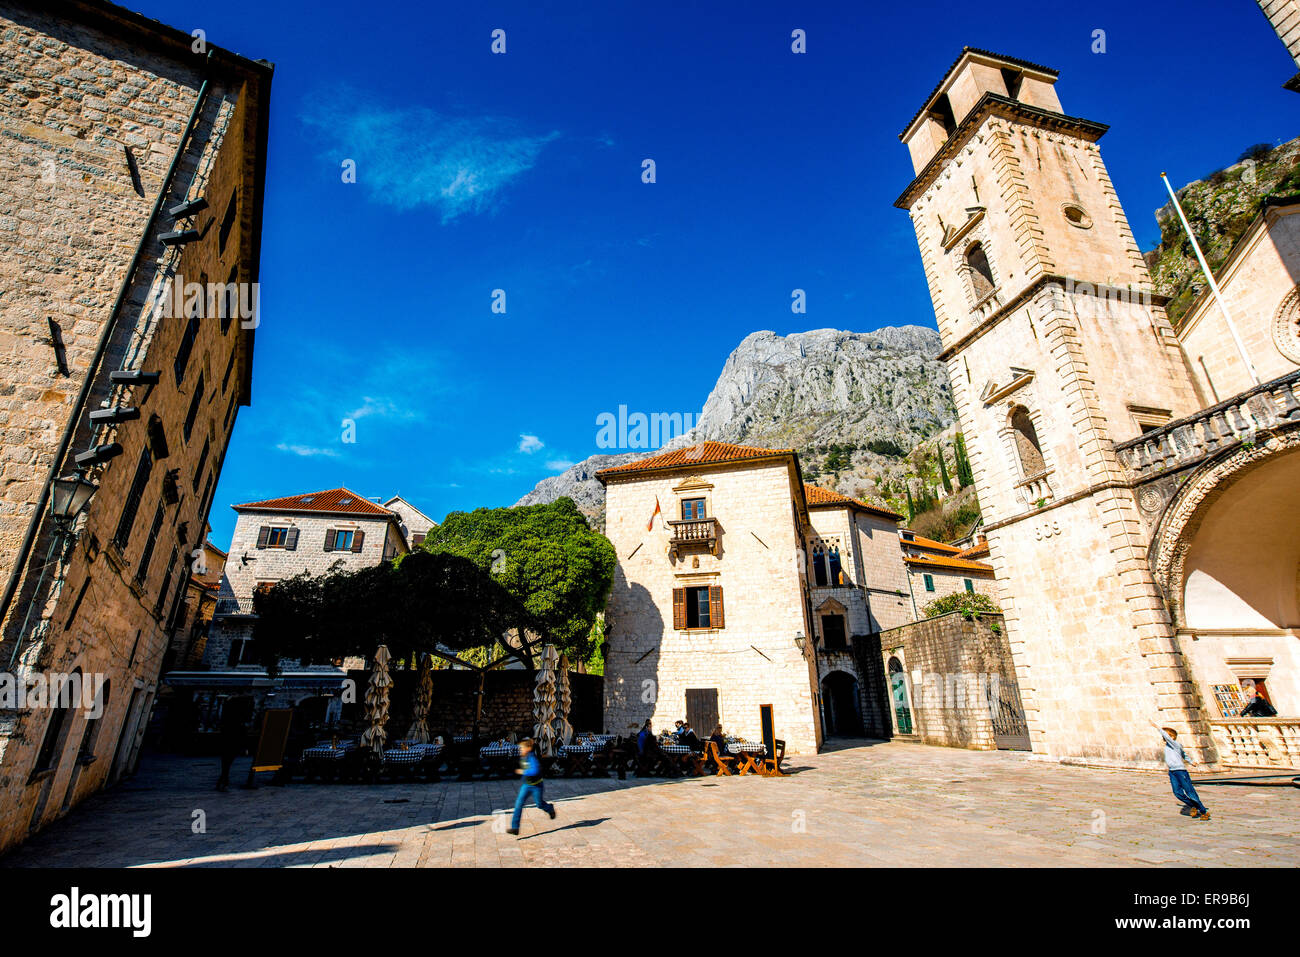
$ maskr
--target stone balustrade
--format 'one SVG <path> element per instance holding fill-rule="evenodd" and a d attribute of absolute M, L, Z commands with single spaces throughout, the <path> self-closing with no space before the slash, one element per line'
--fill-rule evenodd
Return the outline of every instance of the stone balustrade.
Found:
<path fill-rule="evenodd" d="M 1222 763 L 1231 767 L 1276 769 L 1282 771 L 1300 769 L 1300 718 L 1282 718 L 1260 719 L 1230 718 L 1209 720 L 1210 729 Z"/>
<path fill-rule="evenodd" d="M 1257 433 L 1300 421 L 1300 369 L 1185 418 L 1168 423 L 1162 427 L 1116 445 L 1115 450 L 1120 461 L 1138 483 L 1167 471 L 1192 465 L 1224 449 L 1254 441 Z"/>
<path fill-rule="evenodd" d="M 1051 470 L 1045 470 L 1022 480 L 1017 484 L 1017 488 L 1024 502 L 1030 505 L 1044 504 L 1053 499 L 1053 491 L 1049 481 Z"/>

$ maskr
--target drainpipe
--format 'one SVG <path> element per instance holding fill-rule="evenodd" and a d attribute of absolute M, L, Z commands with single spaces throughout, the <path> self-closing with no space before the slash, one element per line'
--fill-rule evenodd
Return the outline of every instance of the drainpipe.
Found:
<path fill-rule="evenodd" d="M 7 617 L 35 543 L 54 480 L 61 469 L 96 379 L 99 367 L 107 351 L 121 311 L 129 293 L 134 275 L 143 257 L 146 244 L 153 233 L 158 218 L 173 184 L 174 178 L 207 96 L 209 85 L 208 71 L 212 53 L 209 49 L 204 67 L 204 77 L 186 127 L 157 197 L 145 228 L 120 287 L 113 307 L 101 335 L 59 446 L 43 484 L 9 577 L 3 597 L 0 601 L 0 624 Z M 16 635 L 15 642 L 21 642 L 23 635 Z"/>

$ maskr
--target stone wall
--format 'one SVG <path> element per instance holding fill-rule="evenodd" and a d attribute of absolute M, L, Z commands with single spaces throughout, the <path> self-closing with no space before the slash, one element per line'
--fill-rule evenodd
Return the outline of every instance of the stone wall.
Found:
<path fill-rule="evenodd" d="M 0 2 L 0 243 L 0 285 L 7 288 L 0 338 L 0 411 L 5 461 L 0 479 L 0 569 L 8 576 L 46 476 L 71 469 L 70 460 L 55 461 L 62 438 L 70 434 L 70 455 L 98 443 L 120 442 L 124 453 L 90 474 L 100 486 L 80 523 L 78 542 L 40 578 L 53 533 L 46 520 L 19 572 L 21 585 L 4 621 L 3 665 L 17 644 L 19 674 L 79 671 L 106 679 L 107 704 L 98 721 L 78 708 L 59 721 L 50 707 L 0 713 L 0 850 L 133 768 L 175 611 L 180 606 L 192 553 L 203 541 L 208 511 L 238 404 L 247 404 L 253 330 L 204 317 L 199 324 L 182 378 L 175 362 L 189 318 L 166 318 L 160 308 L 175 281 L 205 272 L 221 282 L 236 268 L 242 281 L 257 278 L 255 233 L 260 219 L 260 149 L 270 70 L 214 49 L 209 90 L 156 221 L 148 221 L 195 105 L 204 64 L 185 35 L 120 9 L 53 0 L 39 6 Z M 164 210 L 199 196 L 210 206 L 192 221 L 203 238 L 181 246 L 161 246 L 159 234 L 178 228 Z M 153 462 L 123 544 L 113 544 L 145 448 Z M 103 404 L 138 407 L 140 419 L 92 429 L 85 415 Z M 107 373 L 123 368 L 158 371 L 160 382 L 145 388 L 111 384 Z M 81 410 L 75 407 L 101 337 L 106 349 Z M 46 317 L 55 319 L 68 373 L 61 370 Z M 54 760 L 47 769 L 35 765 L 48 732 Z M 118 290 L 128 278 L 121 310 L 113 312 Z M 128 276 L 138 244 L 143 256 Z M 229 229 L 218 228 L 230 209 Z"/>
<path fill-rule="evenodd" d="M 904 667 L 912 708 L 912 738 L 926 744 L 981 750 L 996 749 L 990 698 L 1001 696 L 1015 702 L 1019 698 L 1015 672 L 1002 616 L 985 615 L 969 622 L 954 613 L 913 623 L 881 633 L 879 641 L 858 645 L 862 657 L 875 656 L 875 674 L 885 674 L 889 657 L 897 657 Z"/>
<path fill-rule="evenodd" d="M 777 731 L 791 753 L 815 753 L 821 738 L 814 665 L 796 646 L 795 634 L 810 635 L 801 562 L 803 531 L 794 515 L 796 496 L 791 467 L 783 460 L 759 464 L 707 466 L 631 477 L 610 477 L 607 487 L 606 533 L 620 558 L 606 617 L 610 650 L 606 658 L 605 721 L 610 733 L 626 733 L 649 718 L 661 729 L 686 716 L 686 690 L 716 690 L 721 722 L 726 730 L 754 738 L 761 735 L 759 704 L 773 704 Z M 697 546 L 670 557 L 667 519 L 680 517 L 680 497 L 707 497 L 709 515 L 716 518 L 721 530 L 717 556 Z M 723 589 L 724 627 L 690 631 L 674 629 L 672 596 L 674 588 L 716 585 Z M 663 512 L 646 531 L 657 497 Z M 679 494 L 678 485 L 693 485 Z"/>

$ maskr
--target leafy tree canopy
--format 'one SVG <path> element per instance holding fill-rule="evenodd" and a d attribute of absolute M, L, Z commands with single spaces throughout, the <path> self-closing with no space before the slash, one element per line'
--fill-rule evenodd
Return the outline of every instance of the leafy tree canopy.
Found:
<path fill-rule="evenodd" d="M 559 649 L 585 660 L 593 652 L 592 628 L 611 591 L 616 560 L 613 546 L 604 536 L 592 530 L 570 497 L 562 497 L 553 503 L 512 508 L 486 508 L 449 514 L 443 524 L 432 530 L 419 548 L 431 554 L 451 554 L 468 560 L 486 572 L 513 597 L 521 611 L 519 624 Z M 399 561 L 399 566 L 412 560 L 412 555 Z"/>
<path fill-rule="evenodd" d="M 984 594 L 976 593 L 969 593 L 962 591 L 933 600 L 924 606 L 923 612 L 928 618 L 959 611 L 966 620 L 973 620 L 978 614 L 1001 614 L 1001 610 L 993 600 Z"/>

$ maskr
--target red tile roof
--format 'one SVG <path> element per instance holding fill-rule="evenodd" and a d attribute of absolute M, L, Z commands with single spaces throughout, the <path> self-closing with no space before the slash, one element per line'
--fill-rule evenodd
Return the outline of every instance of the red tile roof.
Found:
<path fill-rule="evenodd" d="M 790 449 L 771 449 L 738 445 L 713 441 L 707 441 L 700 443 L 595 472 L 596 478 L 603 482 L 606 476 L 688 467 L 707 464 L 711 465 L 778 456 L 791 456 L 795 453 Z"/>
<path fill-rule="evenodd" d="M 247 510 L 297 512 L 319 512 L 335 514 L 350 514 L 392 518 L 394 513 L 345 488 L 340 488 L 312 492 L 231 506 L 237 511 Z"/>
<path fill-rule="evenodd" d="M 986 540 L 969 547 L 959 552 L 956 557 L 966 559 L 972 559 L 989 555 L 989 547 Z"/>
<path fill-rule="evenodd" d="M 902 539 L 903 545 L 914 544 L 922 548 L 938 551 L 955 556 L 961 552 L 961 549 L 951 545 L 917 535 L 912 540 Z"/>
<path fill-rule="evenodd" d="M 881 506 L 862 501 L 831 490 L 805 483 L 804 487 L 806 501 L 809 508 L 824 507 L 856 507 L 897 520 L 901 520 L 902 516 Z"/>
<path fill-rule="evenodd" d="M 907 564 L 922 567 L 938 567 L 958 569 L 985 573 L 991 575 L 995 572 L 992 566 L 984 563 L 945 556 L 911 556 L 904 554 L 904 560 Z"/>

